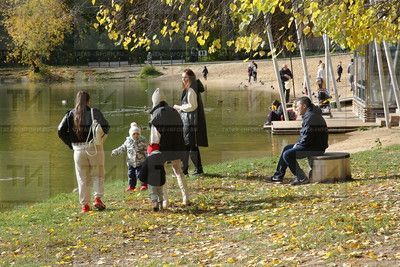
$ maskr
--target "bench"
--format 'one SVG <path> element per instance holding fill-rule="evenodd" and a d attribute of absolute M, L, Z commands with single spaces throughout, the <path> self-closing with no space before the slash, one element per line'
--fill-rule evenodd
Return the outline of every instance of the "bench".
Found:
<path fill-rule="evenodd" d="M 308 157 L 308 161 L 311 168 L 310 175 L 310 182 L 313 183 L 336 182 L 342 181 L 351 180 L 350 159 L 350 154 L 343 152 L 328 152 L 320 156 L 316 156 Z"/>

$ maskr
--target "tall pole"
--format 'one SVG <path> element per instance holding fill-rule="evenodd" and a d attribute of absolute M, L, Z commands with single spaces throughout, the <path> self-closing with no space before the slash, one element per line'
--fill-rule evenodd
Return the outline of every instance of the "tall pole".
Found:
<path fill-rule="evenodd" d="M 389 109 L 386 97 L 385 87 L 384 80 L 383 64 L 382 62 L 381 47 L 377 42 L 376 40 L 374 41 L 375 45 L 376 54 L 378 70 L 380 84 L 382 97 L 383 106 L 384 110 L 384 115 L 387 129 L 388 128 L 390 128 L 389 119 Z"/>
<path fill-rule="evenodd" d="M 329 63 L 328 65 L 329 57 L 329 40 L 326 35 L 327 34 L 323 34 L 324 45 L 325 49 L 325 69 L 326 85 L 326 89 L 329 95 L 330 95 L 330 87 L 329 70 Z"/>
<path fill-rule="evenodd" d="M 396 70 L 398 58 L 400 47 L 400 42 L 398 42 L 396 49 L 394 60 L 394 70 Z"/>
<path fill-rule="evenodd" d="M 388 44 L 384 41 L 383 43 L 389 71 L 391 80 L 392 86 L 394 92 L 397 108 L 399 111 L 400 109 L 400 105 L 399 88 L 396 75 L 395 72 L 395 68 L 393 63 L 392 58 Z"/>
<path fill-rule="evenodd" d="M 292 59 L 292 54 L 290 51 L 290 67 L 292 74 L 293 75 L 294 75 L 293 72 L 294 74 Z M 293 96 L 295 99 L 296 97 L 295 90 L 295 86 L 294 79 L 290 79 L 292 80 Z"/>
<path fill-rule="evenodd" d="M 389 120 L 389 108 L 386 96 L 384 80 L 384 75 L 382 59 L 381 51 L 381 47 L 375 39 L 374 41 L 376 53 L 377 65 L 378 69 L 379 79 L 381 89 L 382 101 L 384 112 L 384 116 L 387 128 L 390 128 Z M 374 0 L 370 0 L 371 5 L 372 4 L 376 3 L 375 2 Z"/>
<path fill-rule="evenodd" d="M 338 111 L 341 111 L 341 105 L 339 100 L 339 96 L 337 88 L 337 85 L 333 68 L 332 63 L 330 52 L 328 50 L 328 62 L 330 73 L 332 79 L 333 87 L 335 95 L 336 106 L 337 106 Z"/>
<path fill-rule="evenodd" d="M 268 40 L 271 52 L 273 65 L 276 77 L 278 82 L 278 86 L 280 95 L 284 117 L 286 121 L 289 121 L 289 118 L 286 107 L 285 95 L 283 91 L 283 87 L 281 77 L 280 77 L 278 65 L 276 57 L 275 49 L 274 47 L 272 33 L 270 25 L 270 19 L 265 16 L 267 34 L 268 38 Z"/>
<path fill-rule="evenodd" d="M 299 47 L 303 69 L 305 80 L 305 85 L 307 89 L 307 93 L 309 98 L 312 99 L 311 86 L 310 80 L 309 78 L 307 65 L 305 52 L 304 49 L 304 39 L 302 33 L 302 28 L 300 24 L 295 19 L 296 30 L 299 43 Z"/>

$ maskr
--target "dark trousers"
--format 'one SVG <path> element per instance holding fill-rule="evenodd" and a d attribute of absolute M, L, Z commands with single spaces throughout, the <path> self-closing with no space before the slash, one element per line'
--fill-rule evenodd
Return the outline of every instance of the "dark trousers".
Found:
<path fill-rule="evenodd" d="M 199 148 L 198 146 L 189 146 L 191 145 L 187 146 L 186 147 L 185 155 L 182 161 L 183 166 L 182 167 L 184 174 L 186 174 L 188 173 L 189 161 L 189 156 L 195 167 L 195 171 L 198 172 L 202 172 L 203 170 L 202 166 L 200 153 Z"/>
<path fill-rule="evenodd" d="M 311 151 L 307 148 L 301 147 L 303 146 L 298 146 L 294 147 L 294 144 L 289 145 L 285 146 L 281 154 L 274 176 L 282 178 L 284 177 L 287 169 L 289 166 L 290 171 L 301 180 L 307 177 L 303 170 L 300 167 L 297 161 L 299 159 L 305 158 L 310 156 L 314 156 L 323 155 L 325 151 Z"/>
<path fill-rule="evenodd" d="M 128 180 L 129 186 L 134 187 L 136 187 L 138 176 L 141 169 L 141 166 L 134 167 L 132 166 L 128 166 Z"/>

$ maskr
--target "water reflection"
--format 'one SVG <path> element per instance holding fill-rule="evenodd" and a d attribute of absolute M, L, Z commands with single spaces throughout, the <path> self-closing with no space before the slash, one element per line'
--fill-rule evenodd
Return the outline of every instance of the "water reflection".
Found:
<path fill-rule="evenodd" d="M 148 112 L 151 107 L 151 95 L 156 87 L 162 88 L 170 105 L 180 103 L 181 90 L 178 80 L 160 84 L 155 81 L 124 82 L 100 82 L 49 84 L 2 84 L 0 88 L 0 138 L 0 207 L 7 207 L 11 203 L 38 201 L 62 192 L 71 192 L 76 186 L 72 152 L 57 137 L 57 127 L 65 112 L 73 107 L 73 100 L 78 90 L 87 90 L 91 96 L 91 105 L 100 108 L 109 121 L 111 128 L 105 147 L 106 159 L 106 181 L 121 180 L 121 185 L 126 183 L 126 166 L 124 158 L 110 158 L 111 149 L 118 146 L 127 135 L 130 123 L 135 120 L 143 129 L 142 134 L 148 139 Z M 201 149 L 204 164 L 233 160 L 238 158 L 259 157 L 279 154 L 283 145 L 296 141 L 296 136 L 271 136 L 262 129 L 269 105 L 276 96 L 264 91 L 232 90 L 218 90 L 218 88 L 209 88 L 203 95 L 210 147 Z M 336 135 L 336 139 L 344 138 Z"/>

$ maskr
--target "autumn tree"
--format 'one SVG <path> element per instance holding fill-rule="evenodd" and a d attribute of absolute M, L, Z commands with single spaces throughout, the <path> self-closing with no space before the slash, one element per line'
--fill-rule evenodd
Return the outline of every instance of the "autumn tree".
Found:
<path fill-rule="evenodd" d="M 38 72 L 43 59 L 49 59 L 52 51 L 59 45 L 63 43 L 65 34 L 71 31 L 71 15 L 61 0 L 20 0 L 16 1 L 7 1 L 7 8 L 4 12 L 4 26 L 11 40 L 9 58 L 21 63 L 31 66 L 35 72 Z"/>
<path fill-rule="evenodd" d="M 270 25 L 274 34 L 274 39 L 279 44 L 278 48 L 295 49 L 297 41 L 294 30 L 295 22 L 301 24 L 302 31 L 305 36 L 319 36 L 325 33 L 331 39 L 342 46 L 354 50 L 376 39 L 380 41 L 397 42 L 400 38 L 400 2 L 396 0 L 377 1 L 372 3 L 364 0 L 269 0 L 224 0 L 220 1 L 204 0 L 160 0 L 151 2 L 140 0 L 117 0 L 113 1 L 103 1 L 99 7 L 95 27 L 104 27 L 109 33 L 109 38 L 123 45 L 125 49 L 133 50 L 139 47 L 148 48 L 159 43 L 160 36 L 173 38 L 176 33 L 183 35 L 186 42 L 193 38 L 201 45 L 208 43 L 209 52 L 213 52 L 225 45 L 234 46 L 236 50 L 257 51 L 263 56 L 267 48 L 266 35 L 266 24 Z M 225 31 L 228 22 L 230 26 L 229 31 Z M 97 0 L 91 0 L 94 5 Z M 222 41 L 224 35 L 226 40 Z"/>

